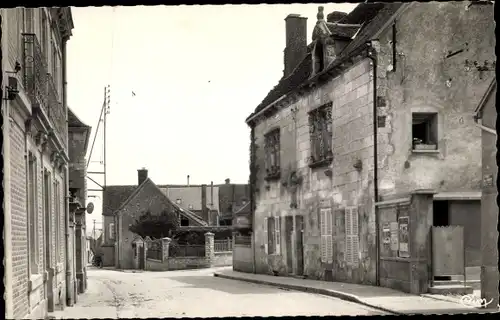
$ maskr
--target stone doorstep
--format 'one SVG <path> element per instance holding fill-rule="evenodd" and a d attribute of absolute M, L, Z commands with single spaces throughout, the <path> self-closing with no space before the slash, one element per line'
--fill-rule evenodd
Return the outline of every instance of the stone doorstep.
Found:
<path fill-rule="evenodd" d="M 266 285 L 282 288 L 325 295 L 356 303 L 385 312 L 397 315 L 405 315 L 405 313 L 389 309 L 376 305 L 364 302 L 356 296 L 351 294 L 334 290 L 319 288 L 308 287 L 304 286 L 300 286 L 289 284 L 277 283 L 269 281 L 239 277 L 221 274 L 216 272 L 214 275 L 216 277 L 224 278 L 232 280 L 236 280 Z"/>

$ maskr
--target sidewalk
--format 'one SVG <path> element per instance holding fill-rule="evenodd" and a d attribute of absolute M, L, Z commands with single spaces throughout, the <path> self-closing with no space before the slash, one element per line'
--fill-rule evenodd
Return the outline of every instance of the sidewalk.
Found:
<path fill-rule="evenodd" d="M 445 314 L 468 313 L 481 313 L 487 311 L 469 306 L 464 306 L 458 303 L 451 301 L 438 300 L 428 297 L 409 294 L 387 288 L 354 284 L 300 279 L 289 277 L 279 277 L 267 275 L 237 272 L 232 270 L 222 270 L 214 273 L 215 277 L 237 280 L 280 287 L 294 290 L 314 293 L 326 295 L 361 304 L 370 307 L 394 314 L 406 315 L 411 314 Z"/>

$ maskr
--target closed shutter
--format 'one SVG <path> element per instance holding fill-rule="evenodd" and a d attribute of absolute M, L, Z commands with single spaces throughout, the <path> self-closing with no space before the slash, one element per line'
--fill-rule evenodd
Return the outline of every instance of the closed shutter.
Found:
<path fill-rule="evenodd" d="M 327 221 L 326 215 L 327 217 L 327 210 L 329 209 L 320 209 L 320 232 L 321 240 L 320 244 L 321 260 L 322 262 L 326 262 L 327 258 L 327 241 L 328 243 L 327 236 L 327 229 L 326 225 Z"/>
<path fill-rule="evenodd" d="M 280 233 L 281 227 L 281 221 L 280 217 L 276 217 L 275 220 L 275 240 L 276 248 L 275 253 L 279 255 L 280 254 L 281 254 L 281 237 Z"/>
<path fill-rule="evenodd" d="M 325 210 L 326 218 L 326 239 L 325 237 L 326 243 L 326 261 L 329 263 L 333 262 L 333 222 L 332 211 L 331 209 L 327 209 Z"/>
<path fill-rule="evenodd" d="M 350 265 L 357 266 L 359 262 L 359 224 L 358 207 L 347 207 L 346 210 L 346 262 Z"/>
<path fill-rule="evenodd" d="M 109 226 L 109 237 L 110 239 L 114 239 L 115 238 L 114 227 L 114 223 L 110 223 Z"/>
<path fill-rule="evenodd" d="M 265 254 L 268 254 L 268 219 L 266 216 L 264 219 L 264 244 Z"/>

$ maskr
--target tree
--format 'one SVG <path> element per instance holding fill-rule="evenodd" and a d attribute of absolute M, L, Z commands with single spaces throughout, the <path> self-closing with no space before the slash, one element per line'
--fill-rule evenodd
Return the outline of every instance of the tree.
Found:
<path fill-rule="evenodd" d="M 165 237 L 171 236 L 174 231 L 179 227 L 179 221 L 175 212 L 169 212 L 168 210 L 164 210 L 158 215 L 153 215 L 149 209 L 141 214 L 129 228 L 130 231 L 139 235 L 144 238 L 148 236 L 153 239 L 159 239 Z"/>

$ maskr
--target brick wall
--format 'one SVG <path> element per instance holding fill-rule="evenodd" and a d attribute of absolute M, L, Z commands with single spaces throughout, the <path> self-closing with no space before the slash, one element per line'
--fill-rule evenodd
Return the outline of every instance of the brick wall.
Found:
<path fill-rule="evenodd" d="M 12 249 L 13 277 L 12 281 L 13 289 L 13 318 L 22 318 L 26 313 L 26 308 L 28 304 L 27 286 L 28 280 L 27 276 L 28 272 L 28 249 L 27 245 L 28 241 L 26 196 L 26 164 L 24 154 L 25 143 L 23 130 L 16 121 L 11 121 L 10 132 L 9 131 L 10 144 L 11 188 L 10 186 L 11 198 Z"/>
<path fill-rule="evenodd" d="M 373 169 L 372 84 L 370 76 L 371 67 L 368 59 L 364 59 L 349 69 L 342 75 L 319 87 L 312 89 L 275 115 L 258 124 L 256 128 L 256 142 L 257 146 L 256 163 L 258 167 L 255 220 L 256 244 L 256 268 L 258 273 L 270 273 L 273 269 L 286 274 L 286 255 L 293 254 L 286 251 L 286 242 L 283 222 L 281 232 L 281 255 L 265 255 L 264 246 L 266 242 L 264 230 L 264 216 L 279 216 L 303 215 L 305 227 L 304 238 L 304 266 L 305 274 L 312 278 L 325 278 L 325 270 L 333 270 L 334 277 L 357 282 L 374 282 L 375 262 L 373 195 Z M 320 260 L 319 208 L 325 206 L 334 209 L 350 206 L 359 206 L 360 262 L 358 266 L 346 266 L 343 260 L 345 246 L 338 246 L 336 262 L 332 265 L 323 264 Z M 308 162 L 310 151 L 308 112 L 330 101 L 333 102 L 333 145 L 334 161 L 328 168 L 332 170 L 332 177 L 328 177 L 324 172 L 326 168 L 309 169 Z M 292 194 L 280 181 L 265 182 L 264 177 L 265 171 L 264 134 L 278 125 L 281 129 L 281 176 L 285 177 L 294 169 L 304 180 L 297 192 L 297 209 L 290 209 Z M 363 168 L 359 173 L 353 166 L 356 160 L 361 160 Z M 298 109 L 294 117 L 291 109 Z"/>

